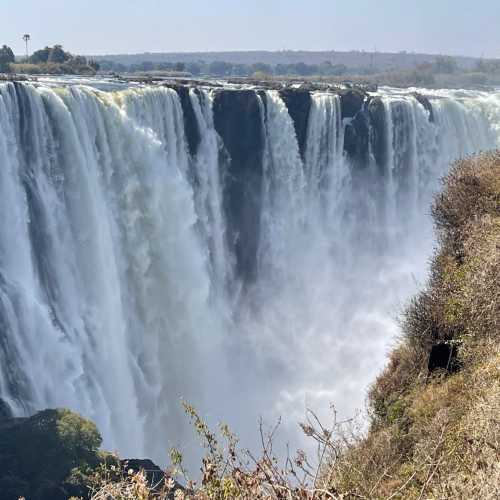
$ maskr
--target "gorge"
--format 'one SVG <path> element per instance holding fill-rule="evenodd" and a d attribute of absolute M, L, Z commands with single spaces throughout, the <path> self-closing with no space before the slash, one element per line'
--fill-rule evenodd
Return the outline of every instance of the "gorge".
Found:
<path fill-rule="evenodd" d="M 277 89 L 247 86 L 123 85 L 108 82 L 62 83 L 48 81 L 37 83 L 0 83 L 0 201 L 4 220 L 0 232 L 0 397 L 15 415 L 27 415 L 46 407 L 69 407 L 94 420 L 102 431 L 105 447 L 130 456 L 147 456 L 163 464 L 170 444 L 180 446 L 189 456 L 195 446 L 180 404 L 181 397 L 198 407 L 210 419 L 227 421 L 243 438 L 253 434 L 260 414 L 269 422 L 281 415 L 290 434 L 307 406 L 320 409 L 332 402 L 347 416 L 363 405 L 364 390 L 384 363 L 385 353 L 398 330 L 395 318 L 399 309 L 423 281 L 433 242 L 429 203 L 451 161 L 472 153 L 500 146 L 500 92 L 382 88 L 374 93 L 355 89 L 312 90 L 292 87 Z"/>

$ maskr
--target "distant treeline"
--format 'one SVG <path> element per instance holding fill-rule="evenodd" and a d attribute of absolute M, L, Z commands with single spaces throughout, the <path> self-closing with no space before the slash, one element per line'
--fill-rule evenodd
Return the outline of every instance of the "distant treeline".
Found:
<path fill-rule="evenodd" d="M 432 62 L 425 62 L 417 64 L 411 69 L 392 68 L 382 68 L 374 64 L 366 66 L 350 67 L 344 64 L 334 64 L 329 61 L 325 61 L 319 64 L 307 64 L 303 62 L 284 64 L 268 64 L 259 62 L 250 64 L 234 63 L 224 61 L 168 62 L 156 62 L 147 60 L 130 64 L 104 59 L 99 60 L 100 69 L 104 72 L 125 73 L 137 73 L 166 72 L 188 73 L 194 76 L 233 77 L 295 76 L 300 77 L 329 77 L 352 76 L 366 77 L 384 75 L 391 75 L 402 80 L 420 84 L 434 84 L 436 75 L 481 74 L 485 75 L 500 74 L 500 60 L 477 60 L 474 65 L 466 68 L 460 66 L 459 60 L 450 56 L 435 56 Z M 487 77 L 482 78 L 476 77 L 479 83 L 486 83 Z"/>
<path fill-rule="evenodd" d="M 144 61 L 127 65 L 122 63 L 104 59 L 99 61 L 101 70 L 122 73 L 128 72 L 132 73 L 139 72 L 165 71 L 170 72 L 185 72 L 195 76 L 238 77 L 248 77 L 257 73 L 269 75 L 294 75 L 303 76 L 322 75 L 326 76 L 346 74 L 348 67 L 343 64 L 333 64 L 327 61 L 317 65 L 306 64 L 302 62 L 290 64 L 282 64 L 272 65 L 263 63 L 245 64 L 231 63 L 223 61 L 217 61 L 207 62 L 203 61 L 193 62 L 162 62 Z M 371 68 L 363 68 L 362 72 L 369 72 Z"/>

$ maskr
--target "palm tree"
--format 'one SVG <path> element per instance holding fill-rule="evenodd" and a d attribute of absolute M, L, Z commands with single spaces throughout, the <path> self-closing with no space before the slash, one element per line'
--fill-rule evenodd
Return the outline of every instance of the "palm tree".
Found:
<path fill-rule="evenodd" d="M 27 60 L 29 58 L 28 43 L 30 40 L 30 34 L 24 34 L 23 37 L 22 37 L 26 45 L 26 56 Z"/>

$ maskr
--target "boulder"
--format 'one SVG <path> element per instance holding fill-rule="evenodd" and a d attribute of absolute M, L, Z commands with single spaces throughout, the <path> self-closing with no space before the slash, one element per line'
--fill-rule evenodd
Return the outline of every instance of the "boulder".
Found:
<path fill-rule="evenodd" d="M 148 485 L 152 488 L 154 492 L 160 492 L 164 486 L 166 477 L 167 479 L 168 477 L 164 471 L 152 461 L 148 459 L 126 459 L 119 462 L 125 473 L 130 469 L 135 472 L 144 471 Z M 185 491 L 185 488 L 176 481 L 174 481 L 174 486 L 170 493 L 168 498 L 174 499 L 176 490 L 180 490 Z"/>

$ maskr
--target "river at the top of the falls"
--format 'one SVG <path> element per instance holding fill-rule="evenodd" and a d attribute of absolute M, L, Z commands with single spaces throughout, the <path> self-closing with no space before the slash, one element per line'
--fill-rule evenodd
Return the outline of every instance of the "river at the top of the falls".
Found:
<path fill-rule="evenodd" d="M 459 90 L 384 89 L 362 96 L 343 93 L 173 86 L 121 85 L 88 81 L 56 83 L 49 80 L 36 83 L 0 83 L 0 205 L 4 220 L 0 232 L 0 396 L 18 416 L 48 407 L 69 407 L 96 421 L 104 437 L 104 446 L 129 457 L 147 456 L 165 464 L 170 446 L 179 446 L 189 458 L 196 456 L 196 439 L 180 403 L 190 401 L 211 422 L 226 421 L 249 446 L 258 434 L 258 417 L 271 424 L 283 416 L 283 434 L 292 446 L 303 446 L 296 426 L 309 407 L 324 416 L 332 402 L 345 417 L 362 408 L 366 388 L 384 364 L 386 354 L 399 332 L 397 318 L 410 296 L 423 287 L 434 240 L 429 214 L 432 198 L 453 159 L 500 146 L 500 93 Z"/>

